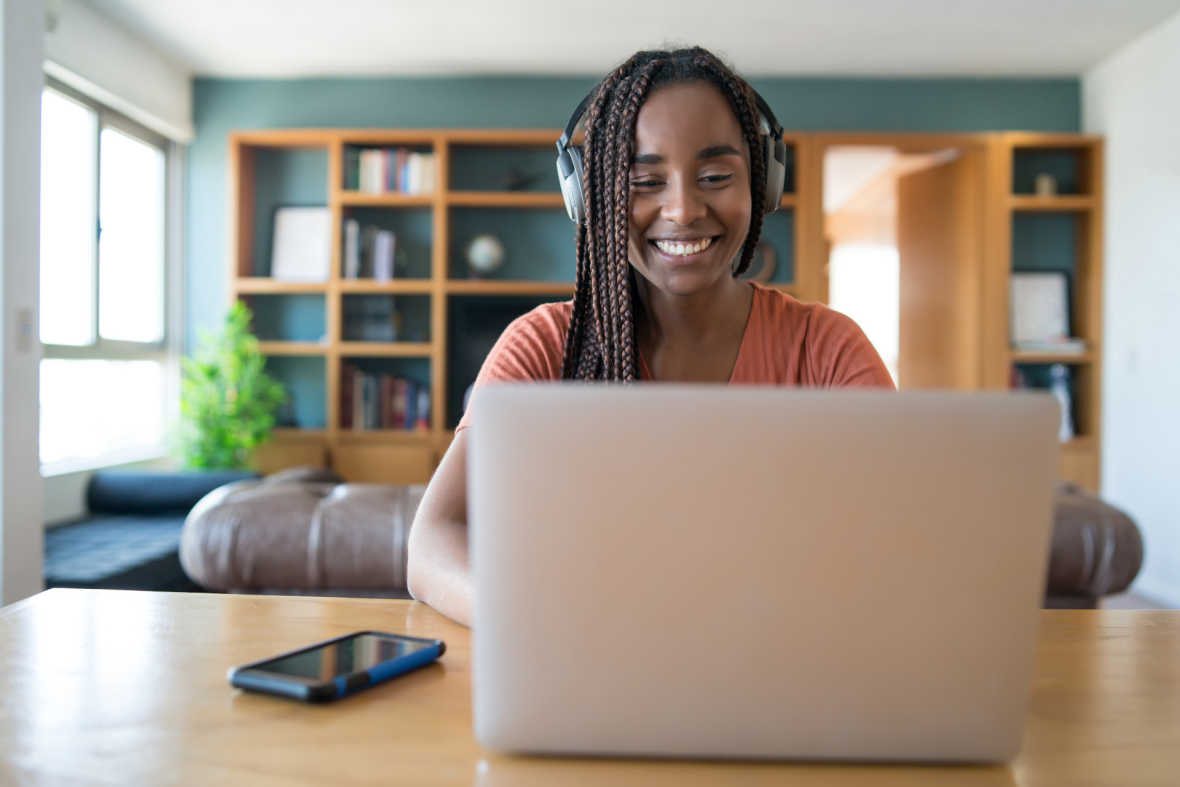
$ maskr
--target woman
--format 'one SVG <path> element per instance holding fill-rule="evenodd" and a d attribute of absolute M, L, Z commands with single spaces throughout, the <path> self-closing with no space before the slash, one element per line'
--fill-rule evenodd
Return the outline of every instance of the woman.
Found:
<path fill-rule="evenodd" d="M 711 53 L 697 49 L 638 52 L 596 87 L 586 113 L 582 188 L 585 216 L 577 231 L 576 289 L 572 301 L 541 306 L 510 324 L 485 361 L 475 385 L 511 380 L 663 381 L 824 386 L 893 386 L 886 368 L 860 329 L 848 318 L 818 304 L 803 304 L 783 293 L 736 279 L 748 267 L 760 238 L 763 213 L 777 208 L 766 197 L 767 150 L 759 135 L 759 114 L 752 89 Z M 466 518 L 466 419 L 465 415 L 423 498 L 410 533 L 408 579 L 412 594 L 455 620 L 470 625 L 472 609 Z"/>

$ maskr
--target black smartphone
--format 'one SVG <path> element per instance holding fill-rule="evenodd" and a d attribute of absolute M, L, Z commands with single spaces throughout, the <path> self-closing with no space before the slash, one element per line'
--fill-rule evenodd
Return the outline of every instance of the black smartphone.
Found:
<path fill-rule="evenodd" d="M 264 692 L 308 702 L 323 702 L 334 700 L 426 665 L 441 657 L 445 651 L 445 643 L 440 640 L 371 631 L 360 631 L 266 659 L 229 669 L 228 680 L 233 686 L 247 690 Z"/>

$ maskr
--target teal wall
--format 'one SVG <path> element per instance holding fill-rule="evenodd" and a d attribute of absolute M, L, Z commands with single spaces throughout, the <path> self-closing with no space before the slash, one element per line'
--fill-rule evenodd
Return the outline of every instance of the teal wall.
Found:
<path fill-rule="evenodd" d="M 185 344 L 191 350 L 200 329 L 212 327 L 221 318 L 227 299 L 228 209 L 227 134 L 234 129 L 298 127 L 561 127 L 575 103 L 596 83 L 593 77 L 422 77 L 285 80 L 196 79 L 193 89 L 195 138 L 189 150 L 186 215 L 185 308 Z M 960 79 L 764 78 L 751 80 L 786 128 L 797 130 L 976 131 L 1008 129 L 1075 132 L 1080 128 L 1080 85 L 1077 79 Z"/>

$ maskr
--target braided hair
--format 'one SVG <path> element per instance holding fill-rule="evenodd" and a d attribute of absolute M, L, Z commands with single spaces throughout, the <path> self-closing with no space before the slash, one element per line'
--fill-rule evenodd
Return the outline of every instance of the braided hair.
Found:
<path fill-rule="evenodd" d="M 668 84 L 707 82 L 717 87 L 734 112 L 751 156 L 751 222 L 734 275 L 741 275 L 749 266 L 761 234 L 765 209 L 766 151 L 759 141 L 759 118 L 751 87 L 713 54 L 700 47 L 670 51 L 639 51 L 611 73 L 596 88 L 585 115 L 582 192 L 585 200 L 586 220 L 576 230 L 576 274 L 572 316 L 565 343 L 562 376 L 565 380 L 632 382 L 638 380 L 637 350 L 634 311 L 638 296 L 635 275 L 628 260 L 630 209 L 629 175 L 634 153 L 636 123 L 640 107 L 653 88 Z"/>

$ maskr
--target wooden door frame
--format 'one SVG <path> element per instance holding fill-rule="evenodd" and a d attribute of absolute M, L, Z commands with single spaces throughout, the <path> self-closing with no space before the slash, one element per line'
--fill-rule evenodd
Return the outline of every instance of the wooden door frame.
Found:
<path fill-rule="evenodd" d="M 800 145 L 798 228 L 799 239 L 795 269 L 798 296 L 802 301 L 828 301 L 827 242 L 824 231 L 823 192 L 823 160 L 828 149 L 839 146 L 870 146 L 895 148 L 899 153 L 920 153 L 949 148 L 961 149 L 972 157 L 973 190 L 978 196 L 975 217 L 978 269 L 970 280 L 970 305 L 979 324 L 979 346 L 971 349 L 976 355 L 977 379 L 981 388 L 990 380 L 987 371 L 993 364 L 989 359 L 999 350 L 1002 356 L 1006 333 L 1002 324 L 996 329 L 996 315 L 1006 315 L 1007 277 L 1004 271 L 1007 233 L 996 234 L 995 229 L 1004 222 L 995 193 L 1007 187 L 997 179 L 1008 173 L 998 171 L 995 134 L 976 133 L 866 132 L 817 132 L 808 134 L 805 144 Z"/>

